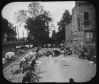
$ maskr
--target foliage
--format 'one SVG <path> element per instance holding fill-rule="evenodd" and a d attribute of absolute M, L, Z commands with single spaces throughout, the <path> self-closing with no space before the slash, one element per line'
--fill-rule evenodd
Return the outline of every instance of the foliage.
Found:
<path fill-rule="evenodd" d="M 43 7 L 39 4 L 41 3 L 34 2 L 32 4 L 31 2 L 28 6 L 28 11 L 31 17 L 33 18 L 43 13 L 44 12 Z"/>
<path fill-rule="evenodd" d="M 3 18 L 2 19 L 2 34 L 4 38 L 5 34 L 7 35 L 7 39 L 15 39 L 16 33 L 12 24 L 10 23 L 9 22 L 9 21 Z"/>
<path fill-rule="evenodd" d="M 26 22 L 25 28 L 29 30 L 30 31 L 29 34 L 30 36 L 34 36 L 34 41 L 39 44 L 38 42 L 43 43 L 47 41 L 49 37 L 49 32 L 48 34 L 49 31 L 48 30 L 49 26 L 48 28 L 48 22 L 52 20 L 51 19 L 48 15 L 46 11 L 45 13 L 41 14 L 38 16 L 37 16 L 33 19 L 34 18 L 29 18 Z"/>
<path fill-rule="evenodd" d="M 63 29 L 64 27 L 65 29 L 65 26 L 69 24 L 71 20 L 71 16 L 68 10 L 64 10 L 66 11 L 64 12 L 62 17 L 60 21 L 59 23 L 58 21 L 59 31 Z"/>
<path fill-rule="evenodd" d="M 20 10 L 14 14 L 17 15 L 15 17 L 16 23 L 20 23 L 22 26 L 22 23 L 25 23 L 25 28 L 29 31 L 28 36 L 28 40 L 30 41 L 35 40 L 32 42 L 39 43 L 37 42 L 42 42 L 43 43 L 48 41 L 49 39 L 49 22 L 51 21 L 51 17 L 49 17 L 49 12 L 47 12 L 42 8 L 44 7 L 39 4 L 41 3 L 36 2 L 30 3 L 28 6 L 28 10 Z"/>
<path fill-rule="evenodd" d="M 17 10 L 19 11 L 15 12 L 15 19 L 16 23 L 21 23 L 25 22 L 28 17 L 27 13 L 29 12 L 26 10 Z"/>
<path fill-rule="evenodd" d="M 56 38 L 56 33 L 54 29 L 52 32 L 52 37 L 51 38 L 54 42 Z"/>
<path fill-rule="evenodd" d="M 36 2 L 32 2 L 34 3 L 30 3 L 28 6 L 28 10 L 18 10 L 18 11 L 14 13 L 15 17 L 14 20 L 15 18 L 16 23 L 22 24 L 23 23 L 30 17 L 32 17 L 33 20 L 36 16 L 37 16 L 43 13 L 43 9 L 41 5 L 40 7 L 40 4 Z"/>
<path fill-rule="evenodd" d="M 59 32 L 55 35 L 56 39 L 57 42 L 60 43 L 65 40 L 65 29 L 66 25 L 68 25 L 69 24 L 71 20 L 71 16 L 68 10 L 64 10 L 66 11 L 64 12 L 62 17 L 60 21 L 58 23 L 58 28 Z"/>

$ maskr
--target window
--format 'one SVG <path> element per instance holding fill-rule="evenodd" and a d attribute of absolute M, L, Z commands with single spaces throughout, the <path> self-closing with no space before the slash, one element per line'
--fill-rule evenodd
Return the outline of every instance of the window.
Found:
<path fill-rule="evenodd" d="M 89 13 L 88 12 L 84 12 L 84 20 L 86 20 L 84 21 L 89 20 Z"/>
<path fill-rule="evenodd" d="M 87 43 L 93 42 L 93 32 L 86 32 L 85 35 L 85 42 L 89 42 Z"/>
<path fill-rule="evenodd" d="M 90 23 L 89 18 L 89 12 L 84 12 L 84 26 L 85 28 L 89 28 Z"/>

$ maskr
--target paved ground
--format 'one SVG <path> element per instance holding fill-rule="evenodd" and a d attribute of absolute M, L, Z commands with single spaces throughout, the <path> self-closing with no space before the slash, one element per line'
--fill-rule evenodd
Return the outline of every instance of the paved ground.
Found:
<path fill-rule="evenodd" d="M 40 82 L 68 82 L 70 77 L 74 78 L 75 81 L 81 81 L 79 82 L 89 80 L 93 77 L 94 77 L 94 76 L 96 72 L 96 65 L 92 63 L 90 63 L 86 61 L 78 59 L 77 56 L 72 55 L 71 57 L 67 56 L 68 57 L 62 57 L 62 56 L 51 58 L 53 57 L 47 57 L 41 58 L 38 60 L 42 63 L 36 68 L 41 72 L 43 72 L 39 75 L 41 76 Z M 11 70 L 13 69 L 17 69 L 19 67 L 18 62 L 18 61 L 22 59 L 22 57 L 21 57 L 16 61 L 14 62 L 3 70 L 5 78 L 10 81 L 15 82 L 21 82 L 23 78 L 24 74 L 22 74 L 22 73 L 15 76 L 12 75 Z M 43 49 L 43 51 L 47 50 L 48 49 Z M 24 54 L 23 57 L 25 56 Z M 52 50 L 51 48 L 50 50 Z"/>
<path fill-rule="evenodd" d="M 65 57 L 59 57 L 53 58 L 51 59 L 50 57 L 50 60 L 48 64 L 44 65 L 42 61 L 42 65 L 39 66 L 42 66 L 40 70 L 44 71 L 43 72 L 41 75 L 42 79 L 41 77 L 40 82 L 69 82 L 69 78 L 73 78 L 76 82 L 82 82 L 86 81 L 91 80 L 92 76 L 93 78 L 96 72 L 96 66 L 93 64 L 89 64 L 88 62 L 77 59 L 79 58 L 71 57 L 70 57 L 66 56 L 68 57 L 63 58 Z"/>

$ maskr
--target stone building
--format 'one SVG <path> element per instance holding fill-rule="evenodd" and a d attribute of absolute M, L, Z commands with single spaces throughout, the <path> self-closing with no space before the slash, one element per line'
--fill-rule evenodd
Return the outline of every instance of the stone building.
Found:
<path fill-rule="evenodd" d="M 80 50 L 83 50 L 84 46 L 85 47 L 87 48 L 89 52 L 93 49 L 95 49 L 96 35 L 96 19 L 95 10 L 94 6 L 90 3 L 86 1 L 76 1 L 75 4 L 75 6 L 72 11 L 72 28 L 71 26 L 72 30 L 71 28 L 72 32 L 72 41 L 74 46 Z"/>
<path fill-rule="evenodd" d="M 65 40 L 66 44 L 65 46 L 67 47 L 71 47 L 72 43 L 72 33 L 71 29 L 72 27 L 72 23 L 68 24 L 65 28 L 65 38 L 66 36 Z"/>

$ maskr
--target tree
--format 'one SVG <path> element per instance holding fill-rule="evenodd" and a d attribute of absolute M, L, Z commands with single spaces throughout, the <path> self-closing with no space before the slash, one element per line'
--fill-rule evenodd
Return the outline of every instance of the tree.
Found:
<path fill-rule="evenodd" d="M 34 2 L 32 4 L 31 2 L 28 6 L 28 10 L 18 10 L 18 11 L 14 13 L 15 17 L 14 20 L 15 18 L 16 23 L 20 23 L 20 24 L 25 22 L 27 18 L 28 19 L 30 17 L 34 18 L 33 19 L 37 16 L 44 13 L 43 6 L 40 5 L 40 3 Z"/>
<path fill-rule="evenodd" d="M 15 19 L 14 17 L 16 24 L 17 22 L 19 26 L 24 26 L 26 24 L 27 18 L 29 20 L 31 17 L 33 19 L 37 16 L 43 13 L 43 8 L 39 3 L 35 2 L 31 3 L 28 5 L 28 10 L 18 10 L 18 11 L 14 13 L 15 17 Z M 31 36 L 30 33 L 29 36 Z"/>
<path fill-rule="evenodd" d="M 62 17 L 60 21 L 59 23 L 58 21 L 59 31 L 63 29 L 64 27 L 65 29 L 65 26 L 69 24 L 71 20 L 71 16 L 68 10 L 64 10 L 66 11 L 64 12 Z"/>
<path fill-rule="evenodd" d="M 27 37 L 33 36 L 34 37 L 34 41 L 39 44 L 43 43 L 46 43 L 47 42 L 49 37 L 49 33 L 48 28 L 49 28 L 48 24 L 51 20 L 51 17 L 48 16 L 47 12 L 42 13 L 44 14 L 40 14 L 40 15 L 35 17 L 34 19 L 30 18 L 26 21 L 26 26 L 24 27 L 30 31 L 29 34 L 30 36 Z M 41 43 L 39 43 L 39 42 L 40 42 Z"/>
<path fill-rule="evenodd" d="M 50 12 L 44 11 L 44 13 L 39 15 L 36 19 L 37 19 L 42 22 L 40 22 L 41 24 L 43 29 L 49 33 L 49 22 L 51 21 L 51 17 L 49 17 L 48 13 Z M 43 24 L 43 25 L 42 26 L 42 24 Z"/>
<path fill-rule="evenodd" d="M 2 37 L 5 38 L 5 34 L 7 36 L 7 40 L 12 40 L 16 39 L 15 35 L 16 37 L 16 33 L 12 24 L 7 20 L 3 18 L 2 19 Z"/>
<path fill-rule="evenodd" d="M 34 18 L 39 15 L 44 13 L 43 6 L 39 5 L 41 4 L 37 2 L 32 2 L 34 3 L 30 3 L 28 7 L 28 11 L 31 17 Z"/>
<path fill-rule="evenodd" d="M 51 17 L 49 17 L 49 13 L 45 11 L 44 12 L 43 6 L 39 5 L 41 4 L 37 2 L 32 2 L 34 3 L 30 3 L 28 6 L 28 10 L 19 10 L 19 11 L 15 13 L 16 17 L 16 22 L 19 23 L 25 23 L 25 28 L 29 31 L 28 35 L 28 39 L 29 41 L 34 39 L 35 41 L 39 41 L 40 39 L 40 43 L 42 40 L 42 43 L 44 39 L 46 39 L 46 41 L 49 36 L 49 22 L 51 21 Z"/>
<path fill-rule="evenodd" d="M 64 39 L 65 41 L 65 29 L 66 25 L 68 25 L 71 21 L 71 16 L 68 10 L 65 10 L 64 14 L 63 12 L 63 15 L 61 19 L 58 23 L 58 29 L 59 31 L 56 35 L 56 37 L 59 42 L 59 43 L 63 41 Z"/>
<path fill-rule="evenodd" d="M 26 10 L 19 10 L 13 14 L 15 14 L 15 19 L 16 23 L 20 23 L 21 24 L 25 22 L 28 17 L 28 11 Z"/>
<path fill-rule="evenodd" d="M 52 37 L 51 38 L 55 44 L 56 37 L 56 33 L 54 29 L 52 32 Z"/>

